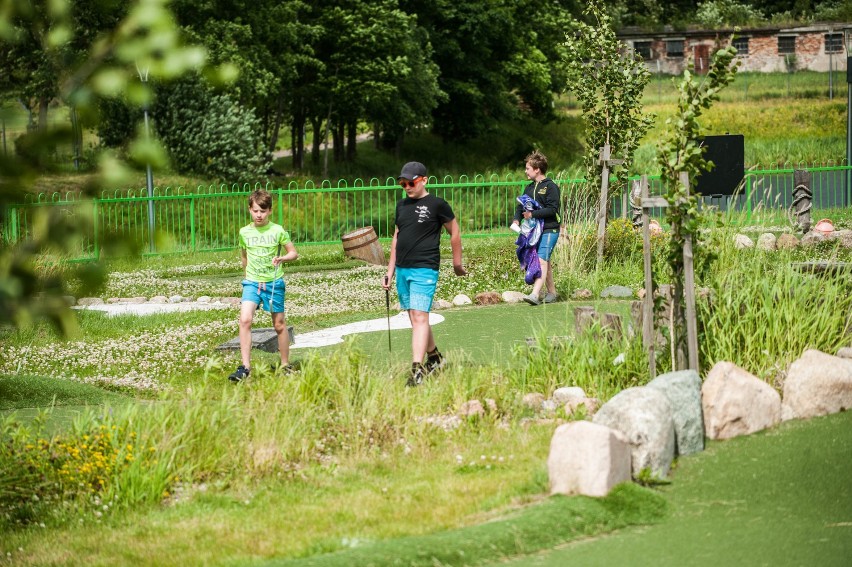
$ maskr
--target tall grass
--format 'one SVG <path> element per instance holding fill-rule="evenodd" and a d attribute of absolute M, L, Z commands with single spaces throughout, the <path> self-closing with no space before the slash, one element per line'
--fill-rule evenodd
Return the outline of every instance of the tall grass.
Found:
<path fill-rule="evenodd" d="M 800 259 L 801 252 L 778 251 L 771 253 L 756 249 L 736 250 L 730 238 L 721 241 L 718 263 L 709 282 L 713 290 L 712 301 L 697 303 L 702 335 L 699 340 L 703 367 L 708 368 L 718 361 L 731 361 L 777 387 L 781 386 L 786 368 L 807 349 L 817 349 L 831 354 L 852 339 L 852 283 L 846 273 L 805 273 L 793 265 L 793 260 Z"/>

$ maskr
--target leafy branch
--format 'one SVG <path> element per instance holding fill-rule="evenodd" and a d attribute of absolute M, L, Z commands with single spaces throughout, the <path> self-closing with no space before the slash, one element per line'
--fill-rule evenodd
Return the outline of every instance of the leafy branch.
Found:
<path fill-rule="evenodd" d="M 591 181 L 600 177 L 601 165 L 598 160 L 598 148 L 609 142 L 613 156 L 624 160 L 624 164 L 617 172 L 616 190 L 626 184 L 629 168 L 639 143 L 653 123 L 654 115 L 642 111 L 642 98 L 645 87 L 650 79 L 650 73 L 641 58 L 617 39 L 611 20 L 601 0 L 589 0 L 584 12 L 596 25 L 576 21 L 573 31 L 566 33 L 568 89 L 574 92 L 581 104 L 585 126 L 585 138 L 589 150 L 584 158 L 587 179 Z"/>
<path fill-rule="evenodd" d="M 667 132 L 658 148 L 658 162 L 661 167 L 661 179 L 667 190 L 666 220 L 672 228 L 667 254 L 674 290 L 674 325 L 673 334 L 679 344 L 685 335 L 681 300 L 684 287 L 684 248 L 688 239 L 695 248 L 692 253 L 697 256 L 699 251 L 697 239 L 700 225 L 698 193 L 689 190 L 690 180 L 695 180 L 700 172 L 714 166 L 703 157 L 705 148 L 697 141 L 701 135 L 701 126 L 699 120 L 703 110 L 710 108 L 713 102 L 719 99 L 720 90 L 732 82 L 740 64 L 736 57 L 736 50 L 731 44 L 717 48 L 713 56 L 708 74 L 700 80 L 693 72 L 693 62 L 689 63 L 678 86 L 679 97 L 676 115 L 666 120 Z M 677 345 L 673 345 L 677 351 L 683 352 Z"/>

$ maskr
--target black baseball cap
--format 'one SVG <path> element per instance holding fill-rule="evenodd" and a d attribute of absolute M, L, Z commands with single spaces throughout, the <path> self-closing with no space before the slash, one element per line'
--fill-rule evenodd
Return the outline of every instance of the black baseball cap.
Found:
<path fill-rule="evenodd" d="M 419 162 L 408 162 L 403 166 L 398 179 L 405 179 L 410 181 L 418 177 L 427 177 L 427 171 L 426 166 Z"/>

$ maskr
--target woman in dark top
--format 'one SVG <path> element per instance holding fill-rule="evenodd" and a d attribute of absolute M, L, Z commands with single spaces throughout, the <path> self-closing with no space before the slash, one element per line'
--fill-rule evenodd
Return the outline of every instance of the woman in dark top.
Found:
<path fill-rule="evenodd" d="M 542 287 L 546 287 L 546 292 L 543 299 L 544 303 L 552 303 L 558 299 L 550 263 L 552 253 L 557 243 L 560 230 L 560 190 L 557 184 L 545 175 L 548 168 L 547 158 L 540 152 L 536 150 L 526 157 L 525 164 L 525 172 L 531 183 L 524 189 L 524 194 L 538 202 L 541 208 L 531 211 L 527 211 L 518 203 L 512 224 L 520 224 L 521 218 L 527 219 L 532 218 L 543 220 L 543 230 L 537 249 L 541 267 L 541 277 L 534 280 L 532 292 L 523 299 L 531 305 L 539 305 Z"/>

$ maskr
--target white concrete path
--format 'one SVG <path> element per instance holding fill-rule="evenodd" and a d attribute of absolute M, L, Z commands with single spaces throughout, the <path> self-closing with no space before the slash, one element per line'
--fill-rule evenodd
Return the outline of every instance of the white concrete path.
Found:
<path fill-rule="evenodd" d="M 388 318 L 375 319 L 347 324 L 302 334 L 296 333 L 295 342 L 290 346 L 290 350 L 301 348 L 313 348 L 342 343 L 344 336 L 357 333 L 388 331 Z M 390 326 L 392 330 L 405 329 L 411 329 L 411 324 L 406 311 L 402 311 L 390 318 Z M 430 325 L 435 325 L 444 321 L 444 316 L 431 312 L 429 316 Z"/>

